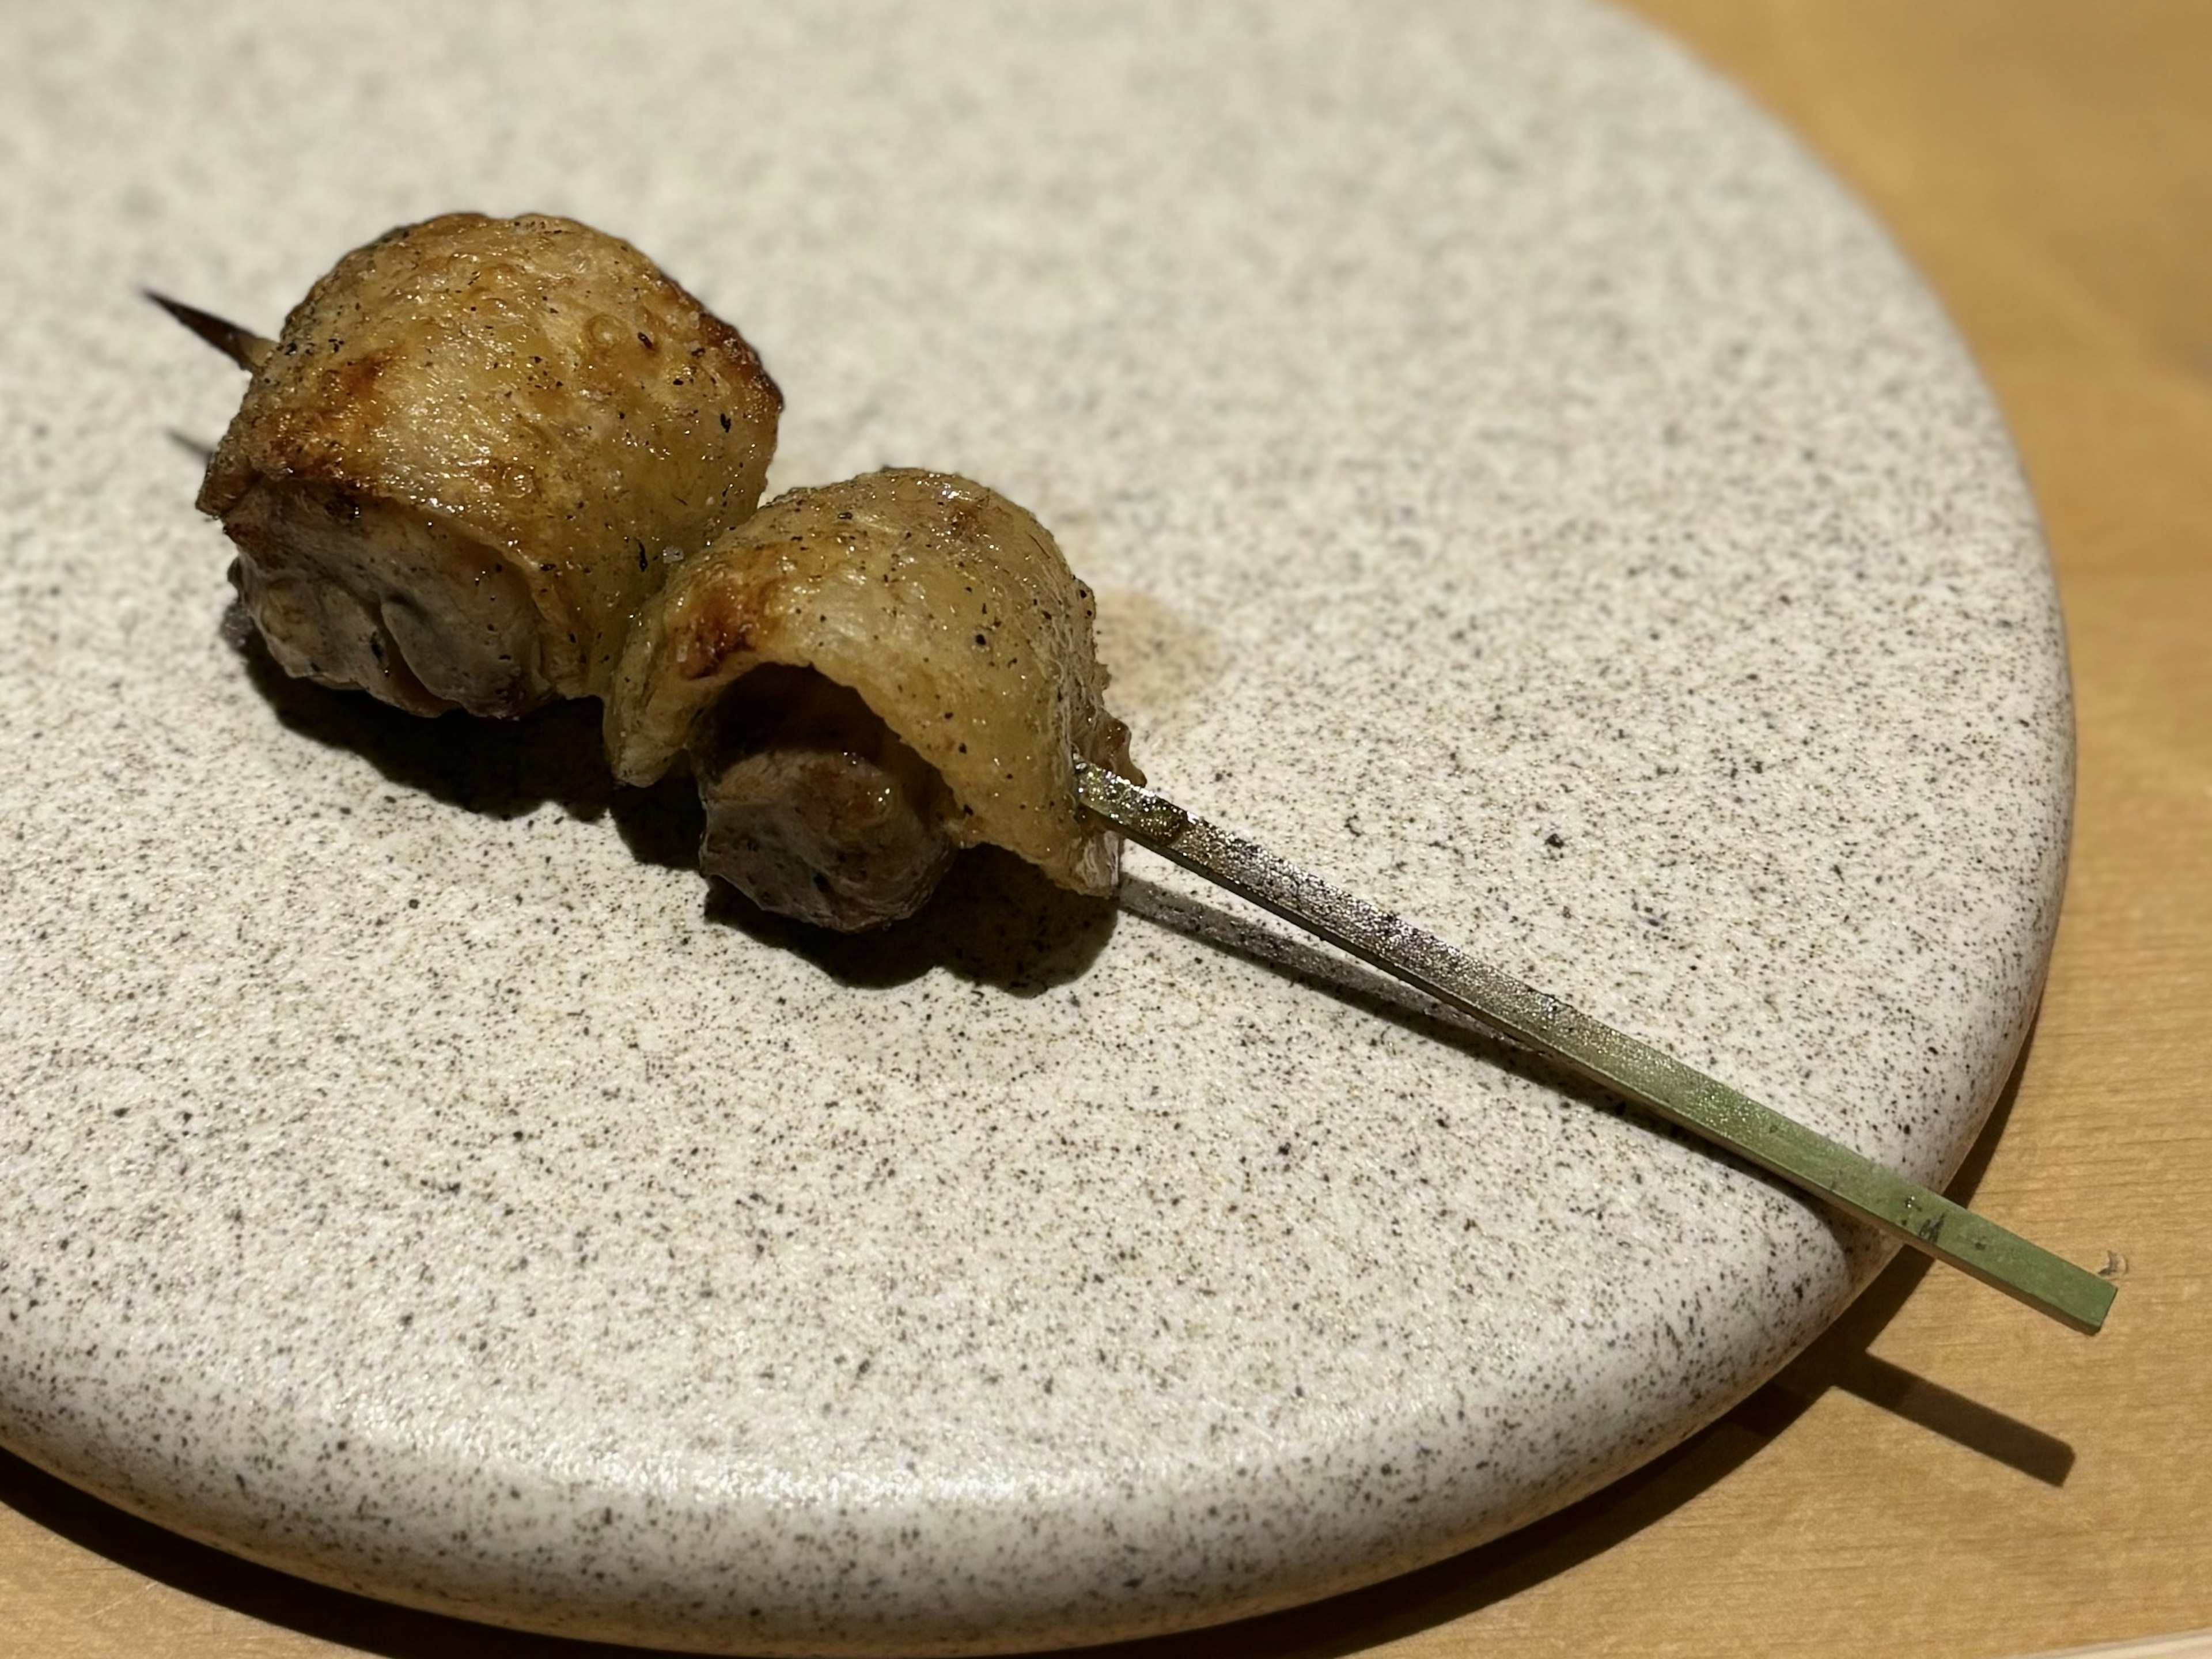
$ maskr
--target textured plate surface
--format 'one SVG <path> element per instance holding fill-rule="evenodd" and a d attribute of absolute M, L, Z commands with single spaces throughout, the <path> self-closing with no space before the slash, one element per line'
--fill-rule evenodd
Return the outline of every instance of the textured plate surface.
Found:
<path fill-rule="evenodd" d="M 969 471 L 1036 509 L 1094 585 L 1140 759 L 1169 792 L 1923 1180 L 1961 1156 L 2009 1066 L 2039 984 L 2063 872 L 2071 750 L 2062 641 L 2034 518 L 1990 404 L 1939 313 L 1857 209 L 1740 100 L 1631 23 L 1572 3 L 455 7 L 372 8 L 14 9 L 0 25 L 0 1442 L 118 1503 L 258 1559 L 389 1597 L 547 1629 L 744 1650 L 979 1650 L 1170 1629 L 1310 1597 L 1441 1556 L 1553 1508 L 1689 1433 L 1820 1329 L 1882 1255 L 1765 1182 L 1589 1101 L 1139 854 L 1119 912 L 1065 900 L 988 859 L 904 933 L 830 945 L 745 914 L 686 869 L 683 802 L 610 790 L 587 709 L 500 728 L 425 723 L 283 680 L 222 635 L 224 545 L 189 501 L 239 380 L 131 292 L 143 282 L 266 329 L 339 252 L 395 222 L 457 206 L 566 211 L 631 237 L 756 340 L 790 399 L 779 481 L 817 481 L 891 461 Z"/>

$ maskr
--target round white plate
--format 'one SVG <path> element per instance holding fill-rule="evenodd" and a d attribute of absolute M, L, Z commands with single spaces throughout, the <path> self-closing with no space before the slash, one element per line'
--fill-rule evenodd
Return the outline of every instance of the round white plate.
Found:
<path fill-rule="evenodd" d="M 381 1596 L 543 1629 L 742 1651 L 981 1651 L 1167 1630 L 1314 1597 L 1449 1553 L 1570 1500 L 1706 1422 L 1825 1326 L 1883 1255 L 1784 1191 L 1574 1090 L 1140 854 L 1119 910 L 1073 901 L 987 858 L 923 921 L 883 939 L 831 942 L 745 914 L 690 869 L 683 799 L 611 792 L 586 708 L 507 728 L 422 721 L 281 678 L 223 636 L 225 544 L 190 502 L 240 377 L 136 297 L 142 282 L 266 330 L 340 252 L 396 222 L 457 207 L 564 211 L 632 238 L 757 342 L 789 398 L 781 484 L 911 463 L 971 473 L 1037 511 L 1103 599 L 1104 645 L 1142 763 L 1167 792 L 1923 1180 L 1962 1155 L 2009 1066 L 2041 977 L 2063 867 L 2070 743 L 2062 635 L 2033 515 L 1990 402 L 1938 311 L 1861 211 L 1742 101 L 1636 25 L 1578 3 L 863 3 L 459 8 L 416 0 L 371 8 L 16 9 L 1 21 L 1 814 L 0 1442 L 117 1503 L 256 1559 Z"/>

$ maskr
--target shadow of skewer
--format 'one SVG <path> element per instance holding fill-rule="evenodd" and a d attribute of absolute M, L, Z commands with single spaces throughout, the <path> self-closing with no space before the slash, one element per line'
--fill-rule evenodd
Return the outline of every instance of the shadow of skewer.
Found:
<path fill-rule="evenodd" d="M 1275 926 L 1256 923 L 1138 878 L 1124 878 L 1122 906 L 1133 915 L 1230 952 L 1424 1035 L 1474 1052 L 1498 1066 L 1596 1109 L 1607 1110 L 1760 1177 L 1798 1198 L 1803 1194 L 1703 1140 L 1603 1091 L 1409 986 Z M 2045 1484 L 2062 1486 L 2075 1460 L 2066 1443 L 1864 1352 L 1866 1346 L 1934 1264 L 1926 1256 L 1904 1251 L 1824 1335 L 1765 1387 L 1801 1395 L 1805 1405 L 1832 1386 Z M 2032 1030 L 1978 1139 L 1945 1190 L 1958 1202 L 1966 1203 L 1980 1180 L 2010 1112 L 2033 1039 Z M 1840 1342 L 1844 1357 L 1808 1368 L 1816 1356 L 1832 1354 Z"/>
<path fill-rule="evenodd" d="M 215 454 L 215 447 L 176 428 L 168 428 L 166 434 L 173 444 L 193 459 L 198 465 L 204 468 L 210 463 Z"/>

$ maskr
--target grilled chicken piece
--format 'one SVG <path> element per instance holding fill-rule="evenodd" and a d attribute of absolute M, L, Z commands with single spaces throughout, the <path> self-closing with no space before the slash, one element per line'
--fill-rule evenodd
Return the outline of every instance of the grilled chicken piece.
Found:
<path fill-rule="evenodd" d="M 923 904 L 959 848 L 945 830 L 952 807 L 939 775 L 890 732 L 855 692 L 805 669 L 769 665 L 741 678 L 696 730 L 688 749 L 707 822 L 699 859 L 703 870 L 732 883 L 764 908 L 844 932 L 862 931 L 902 920 Z"/>
<path fill-rule="evenodd" d="M 210 463 L 198 501 L 238 545 L 233 580 L 276 660 L 290 673 L 368 692 L 410 712 L 515 715 L 552 699 L 604 692 L 634 616 L 682 559 L 749 516 L 757 505 L 775 440 L 781 397 L 750 345 L 627 243 L 562 218 L 456 214 L 398 229 L 349 255 L 313 288 L 272 345 L 232 329 L 254 379 Z"/>
<path fill-rule="evenodd" d="M 915 470 L 890 470 L 782 496 L 683 565 L 640 615 L 607 701 L 609 757 L 623 781 L 647 785 L 689 758 L 709 817 L 702 861 L 767 908 L 848 931 L 883 924 L 918 908 L 944 871 L 947 849 L 989 842 L 1022 856 L 1066 888 L 1101 896 L 1114 890 L 1120 839 L 1083 811 L 1074 797 L 1072 754 L 1140 780 L 1127 755 L 1127 728 L 1107 710 L 1092 639 L 1094 602 L 1034 517 L 994 492 L 962 477 Z"/>

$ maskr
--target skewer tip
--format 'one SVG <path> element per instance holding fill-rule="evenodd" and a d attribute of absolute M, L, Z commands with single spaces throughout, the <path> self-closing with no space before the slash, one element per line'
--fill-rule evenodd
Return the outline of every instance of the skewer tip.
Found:
<path fill-rule="evenodd" d="M 204 342 L 218 349 L 240 367 L 251 372 L 257 370 L 274 349 L 276 342 L 254 334 L 237 325 L 172 299 L 148 287 L 140 290 L 144 297 L 158 306 Z"/>

